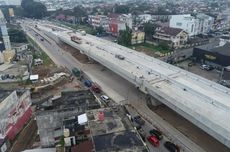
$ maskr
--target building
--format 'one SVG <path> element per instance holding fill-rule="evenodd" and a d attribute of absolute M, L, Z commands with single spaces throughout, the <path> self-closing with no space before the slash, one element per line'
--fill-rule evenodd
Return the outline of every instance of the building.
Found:
<path fill-rule="evenodd" d="M 172 15 L 170 21 L 169 26 L 175 28 L 180 28 L 182 29 L 190 35 L 188 36 L 192 36 L 200 34 L 206 34 L 212 30 L 214 21 L 214 20 L 215 19 L 207 15 L 203 14 L 198 14 L 193 16 L 190 14 L 184 14 L 182 15 Z"/>
<path fill-rule="evenodd" d="M 138 20 L 142 23 L 146 23 L 152 20 L 152 15 L 150 14 L 140 14 L 142 15 L 138 15 Z"/>
<path fill-rule="evenodd" d="M 21 60 L 23 58 L 25 58 L 23 57 L 27 54 L 25 54 L 28 48 L 28 44 L 26 43 L 12 43 L 12 49 L 14 49 L 16 54 L 16 58 L 19 60 Z"/>
<path fill-rule="evenodd" d="M 214 20 L 214 18 L 205 14 L 199 13 L 196 15 L 196 19 L 198 19 L 198 34 L 206 34 L 213 30 Z"/>
<path fill-rule="evenodd" d="M 28 90 L 17 90 L 11 91 L 13 90 L 0 90 L 0 138 L 5 138 L 9 140 L 13 140 L 26 123 L 29 121 L 30 117 L 32 114 L 31 104 L 30 91 Z"/>
<path fill-rule="evenodd" d="M 221 46 L 215 46 L 211 44 L 210 44 L 203 46 L 195 47 L 193 50 L 193 56 L 195 57 L 196 61 L 205 64 L 209 64 L 218 67 L 225 67 L 230 66 L 230 42 L 228 42 Z"/>
<path fill-rule="evenodd" d="M 153 37 L 157 42 L 161 42 L 162 41 L 167 42 L 169 46 L 176 49 L 181 48 L 187 43 L 188 39 L 188 33 L 183 30 L 178 28 L 164 27 L 159 27 L 158 29 L 157 27 L 155 34 L 154 33 Z"/>
<path fill-rule="evenodd" d="M 89 15 L 88 18 L 89 24 L 93 26 L 94 28 L 103 27 L 104 30 L 107 31 L 108 31 L 109 27 L 108 21 L 108 17 L 103 15 Z"/>
<path fill-rule="evenodd" d="M 123 14 L 111 14 L 108 16 L 109 20 L 109 30 L 108 32 L 115 36 L 118 36 L 119 35 L 119 31 L 122 30 L 126 30 L 126 26 L 128 26 L 131 30 L 132 28 L 132 16 L 130 13 L 129 15 Z"/>
<path fill-rule="evenodd" d="M 0 26 L 2 35 L 3 43 L 4 41 L 5 50 L 2 52 L 0 52 L 0 56 L 4 56 L 2 57 L 4 58 L 0 57 L 1 59 L 0 58 L 0 63 L 11 62 L 11 61 L 13 58 L 15 54 L 15 51 L 11 49 L 11 47 L 10 38 L 9 38 L 7 29 L 6 25 L 6 21 L 4 16 L 1 10 L 0 11 Z"/>
<path fill-rule="evenodd" d="M 137 44 L 144 43 L 145 37 L 145 32 L 133 30 L 132 33 L 131 45 L 132 44 Z"/>
<path fill-rule="evenodd" d="M 61 96 L 57 97 L 55 97 L 46 101 L 37 107 L 36 117 L 39 133 L 41 145 L 43 147 L 50 147 L 55 146 L 58 142 L 60 138 L 63 134 L 63 121 L 74 117 L 85 112 L 86 110 L 95 109 L 99 108 L 100 106 L 95 100 L 95 98 L 93 94 L 88 90 L 83 90 L 79 91 L 66 91 L 61 93 Z"/>

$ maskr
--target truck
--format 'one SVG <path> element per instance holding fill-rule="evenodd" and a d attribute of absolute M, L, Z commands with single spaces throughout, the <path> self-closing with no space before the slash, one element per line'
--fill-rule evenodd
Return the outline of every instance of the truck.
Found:
<path fill-rule="evenodd" d="M 76 67 L 72 69 L 72 73 L 77 77 L 80 77 L 81 73 L 81 71 L 77 68 Z"/>
<path fill-rule="evenodd" d="M 75 36 L 71 36 L 71 41 L 75 42 L 76 43 L 81 44 L 82 43 L 82 39 L 79 37 Z"/>
<path fill-rule="evenodd" d="M 96 93 L 101 93 L 101 88 L 98 84 L 94 82 L 93 84 L 92 82 L 91 90 Z"/>

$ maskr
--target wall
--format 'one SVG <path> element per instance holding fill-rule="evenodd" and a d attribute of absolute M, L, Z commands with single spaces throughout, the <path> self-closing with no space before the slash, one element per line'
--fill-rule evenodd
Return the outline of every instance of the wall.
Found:
<path fill-rule="evenodd" d="M 26 90 L 22 95 L 21 97 L 18 97 L 16 91 L 13 91 L 5 100 L 0 103 L 0 132 L 2 132 L 3 136 L 7 136 L 7 138 L 11 140 L 14 139 L 17 134 L 22 128 L 24 124 L 28 121 L 32 113 L 31 106 L 30 108 L 31 102 L 30 94 L 29 90 Z"/>

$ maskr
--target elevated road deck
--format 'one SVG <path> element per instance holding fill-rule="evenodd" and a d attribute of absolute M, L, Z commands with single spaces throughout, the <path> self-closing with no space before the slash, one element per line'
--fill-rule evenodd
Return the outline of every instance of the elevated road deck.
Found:
<path fill-rule="evenodd" d="M 225 145 L 230 148 L 230 125 L 229 121 L 230 115 L 230 89 L 179 68 L 139 52 L 96 37 L 89 35 L 82 36 L 81 33 L 74 33 L 70 30 L 62 28 L 60 31 L 54 31 L 49 27 L 44 25 L 38 27 L 43 30 L 58 37 L 63 42 L 72 46 L 96 61 L 100 63 L 134 84 L 142 91 L 153 96 L 166 105 L 177 112 L 215 138 Z M 81 45 L 70 40 L 70 35 L 74 35 L 82 39 Z M 118 58 L 117 55 L 121 55 L 125 58 L 123 60 Z"/>

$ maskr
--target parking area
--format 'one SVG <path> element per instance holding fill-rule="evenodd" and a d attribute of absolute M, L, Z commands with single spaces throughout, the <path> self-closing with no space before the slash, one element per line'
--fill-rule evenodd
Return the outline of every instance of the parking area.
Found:
<path fill-rule="evenodd" d="M 191 60 L 188 60 L 181 62 L 177 64 L 177 66 L 192 73 L 196 74 L 200 76 L 210 80 L 216 82 L 220 79 L 220 74 L 222 72 L 215 69 L 209 71 L 204 69 L 201 69 L 201 64 L 197 63 L 191 66 L 188 66 L 189 63 L 191 63 Z"/>

